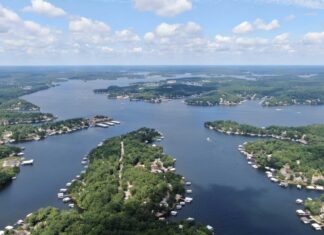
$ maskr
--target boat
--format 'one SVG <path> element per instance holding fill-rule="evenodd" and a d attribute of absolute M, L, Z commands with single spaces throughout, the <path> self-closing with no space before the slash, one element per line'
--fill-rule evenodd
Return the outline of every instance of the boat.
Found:
<path fill-rule="evenodd" d="M 193 200 L 193 198 L 189 197 L 187 197 L 183 200 L 187 203 L 191 203 Z"/>
<path fill-rule="evenodd" d="M 65 185 L 68 187 L 69 187 L 73 184 L 69 182 Z"/>
<path fill-rule="evenodd" d="M 208 225 L 205 227 L 210 231 L 214 231 L 214 228 L 212 226 Z"/>
<path fill-rule="evenodd" d="M 303 202 L 303 200 L 301 199 L 296 199 L 296 204 L 302 204 Z"/>
<path fill-rule="evenodd" d="M 185 202 L 181 201 L 179 204 L 182 206 L 185 206 Z"/>
<path fill-rule="evenodd" d="M 179 213 L 176 211 L 172 211 L 169 213 L 173 216 L 175 216 Z"/>
<path fill-rule="evenodd" d="M 64 197 L 62 201 L 65 203 L 72 201 L 71 200 L 71 198 L 67 197 L 65 197 L 65 199 Z"/>
<path fill-rule="evenodd" d="M 104 128 L 108 128 L 109 126 L 109 125 L 102 123 L 97 123 L 96 126 L 99 127 Z"/>
<path fill-rule="evenodd" d="M 71 203 L 67 205 L 71 208 L 74 208 L 75 205 L 73 204 L 75 203 Z"/>
<path fill-rule="evenodd" d="M 306 217 L 301 217 L 300 220 L 305 224 L 309 224 L 310 223 L 310 219 L 309 219 Z"/>
<path fill-rule="evenodd" d="M 322 228 L 319 224 L 315 223 L 312 223 L 311 225 L 314 229 L 318 231 L 321 230 L 322 230 Z"/>
<path fill-rule="evenodd" d="M 182 208 L 182 206 L 180 205 L 176 205 L 176 209 L 179 210 L 183 209 Z"/>
<path fill-rule="evenodd" d="M 298 188 L 296 189 L 302 189 L 302 186 L 300 185 L 295 186 Z"/>
<path fill-rule="evenodd" d="M 307 186 L 306 189 L 310 190 L 314 190 L 316 188 L 313 186 Z"/>
<path fill-rule="evenodd" d="M 189 189 L 185 191 L 187 192 L 185 193 L 191 194 L 193 192 L 191 191 L 193 190 Z"/>
<path fill-rule="evenodd" d="M 211 142 L 211 138 L 209 137 L 208 136 L 206 140 L 209 142 Z"/>
<path fill-rule="evenodd" d="M 23 156 L 24 154 L 24 152 L 21 152 L 17 153 L 17 156 Z"/>
<path fill-rule="evenodd" d="M 190 186 L 192 183 L 188 181 L 189 182 L 184 183 L 187 185 L 185 186 Z"/>
<path fill-rule="evenodd" d="M 59 199 L 63 199 L 64 197 L 64 193 L 58 193 L 57 196 Z"/>
<path fill-rule="evenodd" d="M 273 177 L 269 179 L 271 180 L 271 181 L 275 183 L 277 183 L 279 180 L 276 178 Z"/>
<path fill-rule="evenodd" d="M 88 162 L 86 160 L 84 160 L 80 162 L 82 163 L 80 164 L 86 165 Z"/>
<path fill-rule="evenodd" d="M 118 124 L 122 123 L 119 121 L 111 121 L 111 123 Z"/>
<path fill-rule="evenodd" d="M 60 191 L 62 193 L 66 193 L 68 190 L 65 188 L 61 188 Z"/>
<path fill-rule="evenodd" d="M 22 161 L 21 165 L 33 165 L 34 161 L 33 159 L 29 159 L 31 160 L 26 160 Z"/>
<path fill-rule="evenodd" d="M 190 222 L 193 222 L 195 219 L 191 217 L 188 217 L 186 220 Z"/>
<path fill-rule="evenodd" d="M 281 182 L 280 181 L 279 186 L 286 188 L 288 187 L 288 183 L 286 182 Z"/>
<path fill-rule="evenodd" d="M 14 227 L 10 225 L 9 225 L 5 227 L 5 230 L 9 231 L 14 229 Z"/>
<path fill-rule="evenodd" d="M 19 225 L 21 225 L 25 222 L 21 219 L 19 220 L 18 220 L 16 224 Z"/>
<path fill-rule="evenodd" d="M 300 216 L 304 216 L 308 214 L 304 211 L 300 209 L 298 209 L 297 211 L 296 209 L 296 214 Z"/>

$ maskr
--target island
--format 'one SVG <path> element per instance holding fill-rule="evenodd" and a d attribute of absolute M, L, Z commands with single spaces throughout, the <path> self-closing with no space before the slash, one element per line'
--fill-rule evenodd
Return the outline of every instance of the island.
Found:
<path fill-rule="evenodd" d="M 232 75 L 222 76 L 213 75 L 188 77 L 175 79 L 169 79 L 157 82 L 147 82 L 135 83 L 128 86 L 110 86 L 106 88 L 95 89 L 94 92 L 100 94 L 107 94 L 109 98 L 114 98 L 129 99 L 135 101 L 141 100 L 153 103 L 159 103 L 163 100 L 184 98 L 186 104 L 197 106 L 214 106 L 219 105 L 232 106 L 240 104 L 247 100 L 259 100 L 262 105 L 268 107 L 294 105 L 320 105 L 324 104 L 324 96 L 323 92 L 324 86 L 324 82 L 321 76 L 305 77 L 294 74 L 289 75 L 265 76 L 259 77 L 255 76 L 248 79 L 242 79 Z"/>
<path fill-rule="evenodd" d="M 53 135 L 57 135 L 71 133 L 83 129 L 90 127 L 98 126 L 102 127 L 106 127 L 117 124 L 117 122 L 112 123 L 113 119 L 106 116 L 101 116 L 99 115 L 92 118 L 77 118 L 59 121 L 55 122 L 51 122 L 39 125 L 26 124 L 12 125 L 0 126 L 0 144 L 11 143 L 15 143 L 29 141 L 40 140 Z"/>
<path fill-rule="evenodd" d="M 18 228 L 10 230 L 10 232 L 27 232 L 33 234 L 68 234 L 72 235 L 87 234 L 178 234 L 198 235 L 213 234 L 212 227 L 198 224 L 191 218 L 185 221 L 173 222 L 166 219 L 171 215 L 176 215 L 180 205 L 185 205 L 185 182 L 183 177 L 175 173 L 175 160 L 170 156 L 164 153 L 162 148 L 154 144 L 155 139 L 161 138 L 160 133 L 153 129 L 143 128 L 127 134 L 109 139 L 100 144 L 97 148 L 91 151 L 87 159 L 89 163 L 87 170 L 82 172 L 71 184 L 67 189 L 61 189 L 63 199 L 72 209 L 65 209 L 61 210 L 51 207 L 42 209 L 27 216 L 24 221 L 20 221 Z"/>
<path fill-rule="evenodd" d="M 239 146 L 239 150 L 246 156 L 249 163 L 255 168 L 259 168 L 264 169 L 269 179 L 274 182 L 278 182 L 282 186 L 286 186 L 289 184 L 297 185 L 299 189 L 303 186 L 309 189 L 320 190 L 324 190 L 324 160 L 323 156 L 324 148 L 324 125 L 312 125 L 301 127 L 290 127 L 272 126 L 261 128 L 245 124 L 240 124 L 233 121 L 222 121 L 206 122 L 205 127 L 218 132 L 233 135 L 242 135 L 256 137 L 266 138 L 266 139 L 245 143 Z"/>

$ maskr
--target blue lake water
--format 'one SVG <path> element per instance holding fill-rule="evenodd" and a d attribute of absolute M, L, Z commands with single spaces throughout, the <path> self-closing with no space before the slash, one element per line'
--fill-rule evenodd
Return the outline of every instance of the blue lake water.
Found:
<path fill-rule="evenodd" d="M 31 167 L 22 167 L 17 179 L 0 193 L 0 227 L 13 223 L 27 214 L 43 207 L 50 206 L 65 207 L 56 197 L 58 190 L 82 170 L 81 159 L 103 139 L 122 134 L 144 126 L 155 128 L 163 132 L 166 138 L 161 144 L 167 153 L 177 158 L 177 172 L 183 175 L 192 182 L 193 196 L 194 200 L 193 204 L 184 208 L 178 218 L 194 217 L 199 222 L 212 225 L 217 233 L 222 235 L 281 234 L 290 235 L 319 234 L 301 223 L 295 213 L 297 206 L 295 202 L 296 198 L 302 198 L 318 196 L 316 192 L 299 191 L 295 189 L 283 189 L 272 183 L 260 172 L 250 167 L 242 156 L 237 150 L 238 145 L 253 138 L 222 135 L 204 128 L 203 123 L 210 120 L 229 119 L 260 126 L 275 124 L 280 125 L 292 125 L 296 126 L 317 123 L 324 123 L 324 106 L 302 106 L 284 107 L 281 111 L 274 108 L 263 108 L 256 102 L 247 102 L 237 107 L 196 107 L 186 106 L 181 99 L 160 104 L 152 104 L 141 102 L 131 102 L 124 100 L 109 100 L 103 95 L 95 95 L 91 90 L 112 85 L 126 85 L 130 82 L 141 81 L 137 80 L 122 79 L 115 81 L 96 80 L 91 82 L 75 81 L 64 82 L 59 86 L 23 97 L 40 106 L 42 111 L 54 113 L 61 119 L 80 117 L 90 117 L 98 114 L 109 115 L 123 123 L 118 126 L 107 129 L 93 128 L 66 135 L 50 137 L 42 141 L 20 144 L 26 147 L 25 153 L 27 158 L 35 158 L 35 165 Z M 210 142 L 206 141 L 207 136 L 211 138 Z"/>

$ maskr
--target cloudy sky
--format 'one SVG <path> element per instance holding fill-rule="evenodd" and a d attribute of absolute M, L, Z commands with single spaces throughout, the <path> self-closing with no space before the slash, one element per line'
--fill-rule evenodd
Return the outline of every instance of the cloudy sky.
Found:
<path fill-rule="evenodd" d="M 53 65 L 100 64 L 115 65 L 198 64 L 214 64 L 218 65 L 249 64 L 324 64 L 324 0 L 0 0 L 0 65 Z"/>

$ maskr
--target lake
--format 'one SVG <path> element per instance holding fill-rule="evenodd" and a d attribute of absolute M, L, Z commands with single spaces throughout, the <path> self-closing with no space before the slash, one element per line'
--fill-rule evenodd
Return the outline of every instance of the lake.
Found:
<path fill-rule="evenodd" d="M 319 233 L 300 223 L 295 211 L 298 207 L 295 203 L 296 198 L 316 197 L 319 193 L 300 190 L 294 188 L 284 189 L 270 182 L 263 173 L 250 167 L 237 149 L 238 145 L 253 138 L 223 135 L 204 128 L 204 121 L 228 119 L 260 126 L 264 126 L 273 124 L 295 126 L 324 122 L 324 106 L 299 106 L 285 107 L 280 110 L 273 108 L 263 108 L 256 102 L 247 102 L 237 107 L 193 107 L 185 105 L 181 99 L 158 104 L 153 104 L 142 102 L 130 102 L 126 100 L 108 100 L 105 95 L 95 95 L 93 89 L 106 87 L 110 85 L 124 85 L 141 80 L 120 79 L 115 81 L 101 80 L 86 82 L 76 80 L 64 82 L 59 86 L 22 97 L 40 106 L 43 112 L 50 112 L 62 119 L 78 117 L 89 117 L 99 114 L 111 116 L 123 124 L 108 129 L 92 128 L 66 135 L 50 137 L 42 141 L 19 144 L 26 147 L 25 156 L 36 160 L 34 166 L 21 168 L 21 172 L 13 183 L 0 192 L 0 228 L 13 223 L 39 208 L 48 206 L 65 207 L 57 198 L 58 190 L 79 173 L 83 168 L 80 160 L 103 139 L 129 132 L 144 126 L 158 129 L 164 134 L 165 140 L 160 143 L 165 148 L 165 152 L 177 158 L 176 170 L 193 183 L 192 187 L 194 202 L 181 211 L 178 218 L 194 217 L 199 222 L 212 225 L 215 229 L 216 234 L 227 235 L 275 234 L 296 235 Z M 212 141 L 206 141 L 209 136 Z"/>

